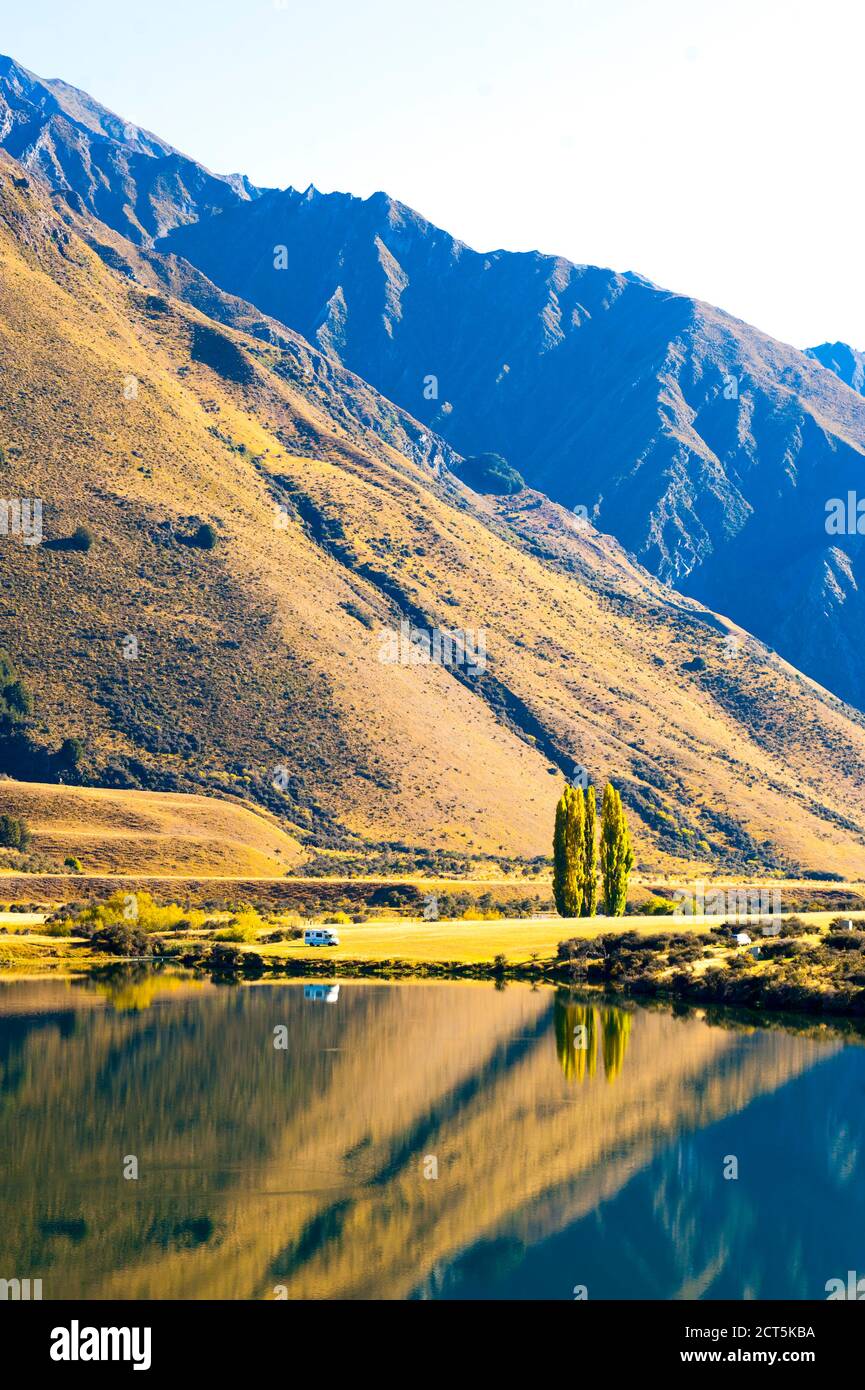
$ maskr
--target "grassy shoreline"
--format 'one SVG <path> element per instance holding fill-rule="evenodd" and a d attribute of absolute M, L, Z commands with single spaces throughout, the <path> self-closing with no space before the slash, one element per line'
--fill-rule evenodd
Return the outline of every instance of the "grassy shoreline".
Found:
<path fill-rule="evenodd" d="M 849 929 L 828 913 L 813 913 L 801 918 L 785 916 L 780 936 L 761 937 L 759 923 L 736 923 L 736 928 L 751 932 L 752 943 L 739 946 L 731 934 L 721 935 L 717 918 L 526 919 L 509 921 L 379 922 L 340 926 L 340 947 L 315 949 L 296 940 L 231 942 L 213 940 L 213 932 L 168 933 L 157 939 L 153 956 L 124 957 L 96 950 L 85 936 L 55 937 L 25 929 L 0 935 L 0 979 L 35 973 L 88 974 L 126 963 L 175 965 L 218 979 L 415 979 L 515 981 L 596 989 L 641 999 L 659 998 L 695 1005 L 721 1004 L 767 1012 L 783 1011 L 857 1019 L 865 1016 L 865 913 L 849 914 Z"/>

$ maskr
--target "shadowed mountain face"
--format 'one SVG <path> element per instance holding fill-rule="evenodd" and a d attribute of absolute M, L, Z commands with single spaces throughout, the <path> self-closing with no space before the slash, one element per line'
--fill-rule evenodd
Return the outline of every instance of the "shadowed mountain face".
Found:
<path fill-rule="evenodd" d="M 831 371 L 855 391 L 861 395 L 865 394 L 865 352 L 854 349 L 841 341 L 833 344 L 827 343 L 806 350 L 806 355 L 814 359 Z"/>
<path fill-rule="evenodd" d="M 63 83 L 42 81 L 5 59 L 0 61 L 0 138 L 6 149 L 72 202 L 136 243 L 179 253 L 219 286 L 296 331 L 445 438 L 461 454 L 500 452 L 530 483 L 567 507 L 583 507 L 599 528 L 614 535 L 659 578 L 747 627 L 795 665 L 855 705 L 865 706 L 865 582 L 862 540 L 855 527 L 827 533 L 827 503 L 862 486 L 865 427 L 861 357 L 840 345 L 801 353 L 704 304 L 660 289 L 642 279 L 535 253 L 475 252 L 381 192 L 364 201 L 342 194 L 255 189 L 240 177 L 217 177 Z"/>
<path fill-rule="evenodd" d="M 174 230 L 166 242 L 222 285 L 291 325 L 441 433 L 461 454 L 498 451 L 534 486 L 568 507 L 582 506 L 598 527 L 613 534 L 660 578 L 748 627 L 799 667 L 856 704 L 865 704 L 865 658 L 859 637 L 864 621 L 862 537 L 826 533 L 826 503 L 863 484 L 864 401 L 807 356 L 704 304 L 665 292 L 640 279 L 537 254 L 475 253 L 385 195 L 361 199 L 288 190 Z"/>

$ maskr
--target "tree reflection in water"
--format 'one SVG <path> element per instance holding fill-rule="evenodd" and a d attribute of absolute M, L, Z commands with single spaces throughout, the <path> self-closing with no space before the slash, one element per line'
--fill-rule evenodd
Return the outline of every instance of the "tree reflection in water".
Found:
<path fill-rule="evenodd" d="M 621 1071 L 631 1032 L 632 1014 L 628 1009 L 605 1004 L 598 1006 L 575 1000 L 567 990 L 559 990 L 556 995 L 554 1022 L 557 1054 L 563 1073 L 568 1080 L 582 1081 L 596 1075 L 599 1049 L 607 1082 L 613 1082 Z"/>

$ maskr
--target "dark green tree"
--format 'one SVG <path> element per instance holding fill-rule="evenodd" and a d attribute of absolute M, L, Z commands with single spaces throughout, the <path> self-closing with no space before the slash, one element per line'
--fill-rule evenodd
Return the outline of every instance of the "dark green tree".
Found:
<path fill-rule="evenodd" d="M 84 747 L 82 741 L 76 737 L 67 737 L 63 742 L 58 753 L 59 760 L 63 766 L 72 769 L 77 768 L 84 755 Z"/>
<path fill-rule="evenodd" d="M 568 866 L 566 844 L 566 832 L 568 805 L 567 799 L 568 787 L 566 787 L 557 804 L 556 810 L 553 843 L 553 869 L 552 888 L 555 907 L 560 916 L 566 916 Z"/>
<path fill-rule="evenodd" d="M 611 784 L 607 784 L 604 792 L 602 806 L 600 844 L 600 864 L 603 887 L 604 912 L 609 916 L 622 915 L 625 910 L 629 880 L 634 860 L 627 823 L 619 794 Z"/>
<path fill-rule="evenodd" d="M 598 854 L 596 840 L 596 799 L 594 786 L 588 786 L 585 795 L 585 812 L 583 838 L 582 871 L 580 916 L 591 917 L 595 915 L 597 904 L 597 882 Z"/>
<path fill-rule="evenodd" d="M 466 457 L 458 467 L 457 476 L 473 490 L 483 494 L 504 495 L 511 495 L 522 490 L 526 486 L 522 476 L 501 456 L 495 453 L 486 453 Z"/>
<path fill-rule="evenodd" d="M 27 849 L 30 843 L 31 836 L 26 821 L 22 818 L 16 818 L 3 813 L 0 817 L 0 846 L 23 851 Z"/>
<path fill-rule="evenodd" d="M 94 538 L 92 533 L 89 528 L 83 525 L 78 525 L 69 540 L 67 548 L 85 552 L 89 551 L 92 546 Z"/>
<path fill-rule="evenodd" d="M 8 727 L 30 714 L 32 706 L 31 696 L 27 687 L 19 677 L 13 661 L 5 650 L 0 650 L 0 725 Z"/>
<path fill-rule="evenodd" d="M 218 537 L 215 528 L 209 523 L 204 522 L 200 525 L 191 540 L 192 545 L 205 550 L 211 550 L 215 548 Z"/>
<path fill-rule="evenodd" d="M 585 808 L 582 790 L 567 785 L 557 805 L 553 847 L 553 895 L 557 911 L 564 917 L 576 917 L 580 915 L 582 862 Z"/>

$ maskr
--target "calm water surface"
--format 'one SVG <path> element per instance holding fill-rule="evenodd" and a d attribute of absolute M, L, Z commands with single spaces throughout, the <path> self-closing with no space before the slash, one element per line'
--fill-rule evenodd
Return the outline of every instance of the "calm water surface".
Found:
<path fill-rule="evenodd" d="M 4 981 L 0 986 L 0 1278 L 42 1278 L 44 1298 L 570 1298 L 583 1285 L 591 1298 L 825 1298 L 825 1281 L 865 1267 L 865 1045 L 830 1028 L 754 1027 L 729 1017 L 611 1004 L 545 988 L 467 984 L 218 985 L 178 976 L 139 973 L 94 981 Z"/>

